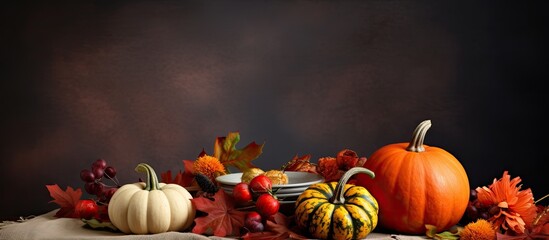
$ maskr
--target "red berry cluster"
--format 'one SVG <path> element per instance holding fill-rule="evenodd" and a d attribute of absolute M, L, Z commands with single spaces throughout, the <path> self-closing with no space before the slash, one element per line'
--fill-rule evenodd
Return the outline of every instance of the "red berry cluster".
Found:
<path fill-rule="evenodd" d="M 258 175 L 251 180 L 249 184 L 245 182 L 241 182 L 236 185 L 233 190 L 233 198 L 240 204 L 244 204 L 255 201 L 255 207 L 256 211 L 252 211 L 247 213 L 245 221 L 245 227 L 252 232 L 259 232 L 264 230 L 264 222 L 271 216 L 277 213 L 280 208 L 280 203 L 273 193 L 272 186 L 272 181 L 266 176 L 262 175 Z"/>
<path fill-rule="evenodd" d="M 108 166 L 106 160 L 102 159 L 98 159 L 93 162 L 90 169 L 85 169 L 81 170 L 80 174 L 80 178 L 85 182 L 84 187 L 86 192 L 92 195 L 96 196 L 96 201 L 100 204 L 107 205 L 110 199 L 116 191 L 120 186 L 118 179 L 116 177 L 116 170 L 113 166 Z M 102 180 L 106 178 L 110 180 L 115 184 L 113 185 L 108 185 Z"/>
<path fill-rule="evenodd" d="M 466 211 L 466 215 L 469 221 L 474 221 L 481 218 L 482 219 L 488 220 L 489 219 L 500 212 L 500 208 L 496 205 L 492 205 L 488 206 L 484 205 L 478 201 L 477 195 L 477 191 L 473 189 L 471 189 L 470 194 L 470 198 Z"/>

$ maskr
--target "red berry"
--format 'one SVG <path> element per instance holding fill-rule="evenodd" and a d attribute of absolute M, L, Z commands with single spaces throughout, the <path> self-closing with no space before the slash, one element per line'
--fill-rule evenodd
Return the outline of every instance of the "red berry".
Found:
<path fill-rule="evenodd" d="M 250 211 L 252 212 L 248 212 L 245 217 L 246 221 L 250 220 L 251 221 L 256 221 L 260 222 L 262 221 L 262 217 L 261 216 L 258 212 L 254 211 Z"/>
<path fill-rule="evenodd" d="M 103 177 L 104 173 L 104 169 L 100 168 L 94 168 L 93 167 L 92 172 L 96 179 L 101 179 Z"/>
<path fill-rule="evenodd" d="M 264 230 L 264 226 L 262 222 L 258 221 L 247 221 L 246 219 L 245 226 L 250 232 L 262 232 Z"/>
<path fill-rule="evenodd" d="M 97 196 L 102 196 L 104 192 L 103 193 L 104 189 L 104 184 L 99 182 L 95 183 L 94 187 L 95 193 L 93 193 Z"/>
<path fill-rule="evenodd" d="M 259 214 L 265 218 L 265 219 L 275 214 L 279 211 L 280 205 L 279 201 L 269 193 L 265 193 L 261 195 L 260 195 L 256 202 L 256 208 Z"/>
<path fill-rule="evenodd" d="M 253 193 L 264 193 L 271 192 L 272 190 L 272 182 L 267 176 L 263 175 L 258 175 L 251 180 L 249 184 L 249 187 Z"/>
<path fill-rule="evenodd" d="M 112 166 L 108 166 L 110 167 L 105 168 L 104 172 L 108 177 L 112 178 L 116 176 L 116 172 L 115 168 L 112 167 Z"/>
<path fill-rule="evenodd" d="M 95 217 L 98 213 L 98 207 L 95 201 L 91 200 L 79 200 L 76 205 L 75 208 L 75 212 L 78 218 L 89 219 L 91 219 Z"/>
<path fill-rule="evenodd" d="M 105 193 L 104 194 L 108 201 L 109 200 L 111 199 L 114 194 L 118 189 L 119 188 L 112 187 L 114 188 L 109 188 L 103 192 Z"/>
<path fill-rule="evenodd" d="M 95 168 L 99 168 L 104 169 L 107 167 L 107 163 L 106 160 L 102 159 L 97 159 L 92 165 L 92 169 Z"/>
<path fill-rule="evenodd" d="M 95 195 L 96 191 L 96 183 L 94 182 L 86 182 L 85 185 L 85 191 L 90 194 Z"/>
<path fill-rule="evenodd" d="M 260 214 L 259 213 L 255 211 L 251 211 L 246 214 L 245 221 L 245 227 L 251 232 L 260 232 L 264 230 L 264 226 L 262 222 L 262 218 Z"/>
<path fill-rule="evenodd" d="M 252 200 L 252 194 L 250 191 L 249 186 L 248 184 L 244 182 L 239 182 L 233 189 L 233 196 L 237 203 L 246 203 Z"/>
<path fill-rule="evenodd" d="M 92 171 L 88 170 L 90 169 L 85 169 L 80 172 L 80 178 L 85 182 L 93 182 L 95 180 L 95 176 Z"/>

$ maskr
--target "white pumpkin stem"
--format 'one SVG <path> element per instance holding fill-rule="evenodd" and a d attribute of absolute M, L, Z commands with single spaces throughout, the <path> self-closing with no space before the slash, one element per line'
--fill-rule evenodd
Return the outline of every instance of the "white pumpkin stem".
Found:
<path fill-rule="evenodd" d="M 159 190 L 159 186 L 158 188 L 159 182 L 157 176 L 153 168 L 149 165 L 145 163 L 139 163 L 135 169 L 136 172 L 145 173 L 147 174 L 147 180 L 146 185 L 144 190 L 150 191 L 153 190 Z"/>
<path fill-rule="evenodd" d="M 411 141 L 406 149 L 407 151 L 416 152 L 424 152 L 425 150 L 424 146 L 423 145 L 426 134 L 428 130 L 431 126 L 431 121 L 429 120 L 425 120 L 419 124 L 414 131 L 413 136 Z"/>
<path fill-rule="evenodd" d="M 376 177 L 375 176 L 374 172 L 366 168 L 360 167 L 354 167 L 345 172 L 345 173 L 340 179 L 338 183 L 334 192 L 335 192 L 335 196 L 333 198 L 333 203 L 336 204 L 342 204 L 345 202 L 345 198 L 344 193 L 345 186 L 350 178 L 354 175 L 360 173 L 364 173 L 368 175 L 372 178 Z"/>

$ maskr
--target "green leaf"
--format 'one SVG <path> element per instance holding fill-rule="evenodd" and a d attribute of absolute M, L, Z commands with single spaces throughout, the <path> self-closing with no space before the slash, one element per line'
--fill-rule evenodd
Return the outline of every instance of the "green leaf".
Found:
<path fill-rule="evenodd" d="M 448 231 L 444 231 L 444 232 L 436 234 L 435 237 L 436 235 L 435 239 L 446 240 L 455 240 L 459 239 L 459 234 L 455 234 Z"/>
<path fill-rule="evenodd" d="M 118 227 L 117 229 L 111 222 L 107 222 L 107 221 L 102 222 L 95 218 L 90 218 L 92 219 L 82 219 L 83 222 L 87 224 L 85 225 L 94 229 L 103 230 L 105 230 L 118 231 Z"/>
<path fill-rule="evenodd" d="M 439 233 L 438 234 L 438 229 L 433 225 L 427 224 L 425 225 L 426 229 L 426 235 L 428 238 L 440 240 L 456 240 L 460 237 L 459 233 L 461 229 L 460 227 L 453 227 L 449 230 L 451 231 L 446 231 Z"/>
<path fill-rule="evenodd" d="M 237 143 L 240 141 L 240 137 L 239 132 L 231 132 L 225 137 L 217 137 L 215 143 L 214 148 L 214 152 L 213 156 L 219 159 L 222 164 L 228 169 L 229 166 L 233 166 L 243 172 L 248 169 L 256 167 L 251 161 L 257 159 L 262 153 L 263 144 L 260 145 L 253 142 L 241 149 L 236 148 Z"/>

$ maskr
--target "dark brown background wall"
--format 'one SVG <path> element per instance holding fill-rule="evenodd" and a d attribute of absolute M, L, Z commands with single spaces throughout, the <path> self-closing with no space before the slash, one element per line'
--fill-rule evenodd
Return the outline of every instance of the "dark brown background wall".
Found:
<path fill-rule="evenodd" d="M 366 157 L 385 144 L 408 141 L 415 126 L 424 119 L 431 119 L 433 124 L 425 143 L 444 148 L 459 158 L 469 174 L 472 188 L 488 184 L 506 170 L 513 176 L 522 176 L 524 188 L 532 187 L 536 198 L 548 193 L 547 170 L 542 167 L 548 159 L 546 114 L 547 102 L 541 82 L 547 79 L 547 28 L 544 8 L 531 2 L 514 4 L 483 1 L 129 1 L 89 1 L 82 3 L 43 4 L 23 3 L 2 7 L 1 60 L 1 187 L 0 218 L 43 213 L 58 207 L 50 201 L 45 185 L 57 183 L 61 186 L 83 187 L 78 173 L 98 158 L 103 158 L 117 168 L 121 182 L 135 182 L 140 176 L 132 170 L 138 162 L 148 162 L 159 171 L 183 169 L 181 159 L 194 159 L 201 150 L 212 151 L 215 137 L 224 136 L 231 131 L 239 131 L 242 138 L 239 148 L 252 141 L 265 142 L 264 152 L 255 163 L 264 168 L 277 168 L 295 155 L 311 154 L 314 158 L 334 155 L 343 148 L 349 148 Z"/>

